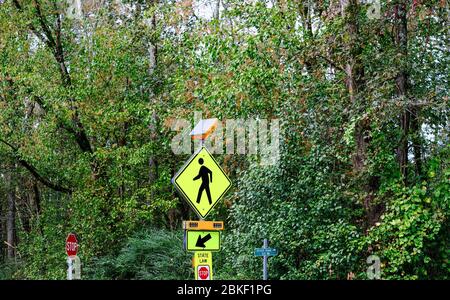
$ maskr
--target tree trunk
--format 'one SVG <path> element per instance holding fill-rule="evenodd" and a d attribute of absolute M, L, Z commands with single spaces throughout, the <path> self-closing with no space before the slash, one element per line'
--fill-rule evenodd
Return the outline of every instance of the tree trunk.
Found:
<path fill-rule="evenodd" d="M 357 96 L 364 83 L 364 70 L 361 58 L 362 50 L 363 50 L 359 40 L 359 28 L 358 23 L 359 5 L 357 0 L 349 0 L 342 3 L 343 15 L 347 20 L 346 29 L 349 39 L 347 50 L 348 55 L 347 59 L 348 61 L 345 67 L 345 71 L 347 76 L 346 81 L 347 88 L 349 92 L 351 102 L 354 103 L 357 101 Z"/>
<path fill-rule="evenodd" d="M 416 176 L 420 178 L 422 175 L 422 141 L 420 132 L 421 130 L 421 126 L 419 118 L 420 113 L 420 109 L 411 109 L 411 126 L 410 130 L 412 135 L 412 139 L 413 149 L 414 155 L 415 169 Z"/>
<path fill-rule="evenodd" d="M 358 96 L 360 89 L 364 82 L 364 71 L 360 55 L 362 51 L 361 45 L 358 40 L 358 28 L 357 17 L 359 8 L 356 0 L 352 0 L 348 1 L 341 1 L 342 9 L 342 16 L 346 18 L 346 31 L 349 36 L 349 42 L 346 50 L 347 54 L 347 63 L 345 67 L 346 79 L 346 85 L 352 105 L 359 101 Z M 364 169 L 366 158 L 366 153 L 368 145 L 368 130 L 370 130 L 370 123 L 366 120 L 360 120 L 356 125 L 354 135 L 356 143 L 355 153 L 353 159 L 353 168 L 356 174 L 362 172 Z"/>
<path fill-rule="evenodd" d="M 216 6 L 214 10 L 214 19 L 219 20 L 220 16 L 220 6 L 221 2 L 220 0 L 216 0 Z"/>
<path fill-rule="evenodd" d="M 311 1 L 309 1 L 301 7 L 301 11 L 299 13 L 302 17 L 303 25 L 305 32 L 305 38 L 308 39 L 312 39 L 313 37 L 312 18 L 313 20 L 313 10 Z M 315 55 L 310 55 L 306 61 L 305 59 L 305 66 L 308 74 L 312 76 L 314 74 L 314 70 L 317 62 Z"/>
<path fill-rule="evenodd" d="M 346 85 L 352 105 L 358 107 L 365 107 L 365 102 L 361 106 L 358 102 L 364 101 L 362 94 L 365 83 L 363 62 L 361 56 L 363 48 L 359 40 L 359 30 L 358 17 L 360 8 L 357 0 L 341 0 L 341 13 L 346 21 L 346 32 L 349 36 L 349 42 L 346 50 L 347 56 L 347 62 L 344 69 L 346 76 Z M 384 209 L 384 204 L 373 205 L 373 201 L 379 188 L 379 177 L 367 174 L 367 153 L 370 142 L 371 123 L 369 117 L 364 117 L 359 120 L 355 126 L 354 137 L 356 145 L 355 151 L 352 160 L 354 173 L 363 180 L 362 189 L 365 195 L 363 203 L 366 211 L 366 217 L 367 227 L 369 228 L 377 222 Z"/>
<path fill-rule="evenodd" d="M 3 200 L 4 199 L 0 198 L 0 262 L 3 261 L 4 257 L 4 245 L 5 229 L 6 226 L 5 225 L 4 219 L 5 219 L 3 207 Z M 4 194 L 0 194 L 2 197 L 3 195 Z"/>
<path fill-rule="evenodd" d="M 402 133 L 398 150 L 398 155 L 400 171 L 403 179 L 404 183 L 407 184 L 408 172 L 408 138 L 410 123 L 410 113 L 407 109 L 400 115 L 400 125 Z"/>
<path fill-rule="evenodd" d="M 407 102 L 408 77 L 407 68 L 407 45 L 408 41 L 407 36 L 407 9 L 405 0 L 401 0 L 395 5 L 394 10 L 395 14 L 394 19 L 395 23 L 394 30 L 394 40 L 401 58 L 399 71 L 396 77 L 397 96 L 399 100 Z M 408 153 L 409 149 L 408 144 L 411 121 L 411 114 L 409 104 L 405 103 L 405 108 L 400 117 L 400 126 L 402 134 L 398 150 L 399 167 L 405 184 L 408 182 Z"/>
<path fill-rule="evenodd" d="M 148 71 L 150 76 L 153 76 L 155 70 L 157 65 L 157 47 L 155 42 L 149 42 L 149 66 Z M 153 143 L 156 143 L 158 136 L 158 121 L 159 119 L 156 110 L 156 106 L 152 112 L 151 123 L 149 126 L 150 132 L 150 138 Z M 157 180 L 158 176 L 158 164 L 155 153 L 149 159 L 149 184 L 153 183 Z M 150 20 L 150 30 L 156 30 L 156 14 L 153 14 Z M 155 102 L 154 100 L 155 95 L 152 91 L 150 94 L 150 102 Z M 152 4 L 155 5 L 155 3 Z"/>
<path fill-rule="evenodd" d="M 153 73 L 157 65 L 157 47 L 155 43 L 154 42 L 150 42 L 149 45 L 149 75 L 153 75 Z M 149 24 L 151 30 L 156 30 L 156 15 L 155 13 L 151 16 Z"/>
<path fill-rule="evenodd" d="M 39 216 L 41 211 L 41 199 L 39 189 L 37 182 L 33 182 L 34 200 L 34 204 L 36 215 Z"/>
<path fill-rule="evenodd" d="M 149 162 L 149 183 L 151 184 L 155 182 L 157 180 L 158 176 L 158 163 L 156 157 L 156 155 L 154 155 L 150 157 Z M 151 120 L 150 129 L 150 138 L 153 143 L 156 143 L 158 134 L 157 136 L 158 117 L 156 111 L 153 111 Z"/>
<path fill-rule="evenodd" d="M 14 169 L 10 168 L 5 174 L 5 178 L 7 190 L 7 216 L 6 220 L 7 250 L 7 259 L 14 259 L 15 255 L 15 239 L 16 235 L 15 220 L 16 212 L 15 201 L 16 199 L 14 181 L 12 176 Z"/>
<path fill-rule="evenodd" d="M 415 175 L 419 177 L 422 175 L 422 148 L 420 134 L 421 127 L 419 119 L 420 109 L 416 108 L 409 103 L 405 103 L 405 109 L 400 117 L 400 123 L 402 134 L 398 151 L 399 155 L 399 165 L 404 182 L 408 184 L 408 164 L 409 142 L 411 140 L 413 150 L 415 166 Z M 408 33 L 407 4 L 405 0 L 401 0 L 394 8 L 395 16 L 394 38 L 401 60 L 398 74 L 396 78 L 397 90 L 397 95 L 400 100 L 406 102 L 408 99 L 408 66 L 407 62 L 408 58 Z"/>

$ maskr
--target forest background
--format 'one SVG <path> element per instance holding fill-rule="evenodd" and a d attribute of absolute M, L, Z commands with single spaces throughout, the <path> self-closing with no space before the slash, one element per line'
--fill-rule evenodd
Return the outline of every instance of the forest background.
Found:
<path fill-rule="evenodd" d="M 0 13 L 0 278 L 31 279 L 66 279 L 65 238 L 70 231 L 78 233 L 83 279 L 193 279 L 190 254 L 183 250 L 181 221 L 197 218 L 186 202 L 180 198 L 169 181 L 190 154 L 174 155 L 171 140 L 182 130 L 174 125 L 174 119 L 187 119 L 194 126 L 194 111 L 206 118 L 245 120 L 280 120 L 280 158 L 276 164 L 263 165 L 260 156 L 227 153 L 214 155 L 233 182 L 233 186 L 208 219 L 225 221 L 222 251 L 214 254 L 215 279 L 260 279 L 261 260 L 252 254 L 265 237 L 280 254 L 270 259 L 270 279 L 367 279 L 368 257 L 379 257 L 382 279 L 449 279 L 450 205 L 448 63 L 449 6 L 446 0 L 391 0 L 387 1 L 327 0 L 277 0 L 269 1 L 243 0 L 141 0 L 137 1 L 97 0 L 1 0 Z"/>

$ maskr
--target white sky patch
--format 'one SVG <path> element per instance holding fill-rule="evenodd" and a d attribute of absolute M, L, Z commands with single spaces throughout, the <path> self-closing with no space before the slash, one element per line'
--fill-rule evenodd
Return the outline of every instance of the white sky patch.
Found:
<path fill-rule="evenodd" d="M 214 13 L 216 9 L 217 4 L 217 0 L 195 0 L 193 4 L 193 6 L 194 12 L 196 16 L 203 19 L 210 20 L 214 17 Z M 274 4 L 273 5 L 273 0 L 268 0 L 270 1 L 265 0 L 267 8 L 272 8 Z M 220 15 L 223 12 L 224 8 L 223 4 L 223 0 L 221 0 L 220 3 L 219 11 Z M 261 0 L 251 0 L 247 2 L 254 3 Z"/>
<path fill-rule="evenodd" d="M 204 19 L 209 20 L 213 18 L 214 13 L 217 3 L 217 1 L 209 0 L 201 0 L 197 1 L 194 1 L 193 7 L 195 15 L 200 18 Z M 222 5 L 221 3 L 220 10 L 220 11 L 223 9 Z"/>

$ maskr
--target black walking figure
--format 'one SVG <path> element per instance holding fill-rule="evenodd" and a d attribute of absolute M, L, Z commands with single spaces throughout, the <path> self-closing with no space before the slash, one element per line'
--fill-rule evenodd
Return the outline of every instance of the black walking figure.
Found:
<path fill-rule="evenodd" d="M 200 203 L 201 197 L 204 189 L 206 192 L 210 206 L 212 203 L 210 191 L 209 186 L 210 181 L 212 183 L 212 172 L 207 167 L 203 166 L 201 166 L 199 172 L 197 176 L 193 178 L 194 181 L 199 179 L 201 178 L 202 179 L 202 183 L 199 189 L 196 203 Z M 198 161 L 200 165 L 203 165 L 204 160 L 201 157 Z M 209 179 L 210 176 L 210 180 Z"/>

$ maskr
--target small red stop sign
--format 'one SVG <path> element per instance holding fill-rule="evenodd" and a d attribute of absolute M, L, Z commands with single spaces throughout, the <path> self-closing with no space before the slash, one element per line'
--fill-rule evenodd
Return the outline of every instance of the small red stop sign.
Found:
<path fill-rule="evenodd" d="M 78 242 L 75 234 L 71 233 L 67 236 L 66 241 L 66 252 L 68 256 L 76 256 L 78 248 Z"/>
<path fill-rule="evenodd" d="M 199 266 L 198 271 L 198 275 L 201 280 L 205 280 L 209 279 L 209 266 Z"/>

